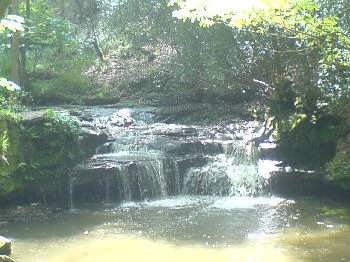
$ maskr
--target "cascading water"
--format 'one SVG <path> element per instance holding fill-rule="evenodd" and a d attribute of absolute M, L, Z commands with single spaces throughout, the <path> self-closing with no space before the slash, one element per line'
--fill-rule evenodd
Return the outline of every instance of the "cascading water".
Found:
<path fill-rule="evenodd" d="M 97 149 L 97 155 L 79 165 L 76 169 L 77 186 L 83 186 L 89 180 L 94 188 L 95 181 L 104 175 L 105 187 L 99 191 L 104 191 L 102 198 L 107 202 L 114 200 L 140 201 L 146 199 L 163 198 L 170 195 L 207 195 L 230 196 L 255 196 L 263 191 L 264 181 L 259 171 L 257 151 L 250 141 L 253 133 L 257 128 L 257 123 L 238 122 L 234 125 L 224 127 L 214 127 L 184 126 L 171 124 L 153 123 L 152 114 L 140 110 L 124 109 L 115 111 L 109 109 L 94 119 L 94 125 L 108 133 L 109 141 Z"/>
<path fill-rule="evenodd" d="M 246 141 L 231 141 L 230 144 L 225 143 L 224 151 L 225 153 L 214 156 L 210 160 L 206 165 L 202 167 L 190 168 L 186 174 L 183 190 L 184 195 L 185 194 L 218 195 L 219 196 L 255 196 L 262 192 L 264 184 L 264 179 L 260 176 L 257 162 L 258 160 L 257 153 L 252 144 Z"/>
<path fill-rule="evenodd" d="M 68 182 L 69 190 L 69 207 L 71 211 L 75 209 L 74 204 L 74 181 L 77 179 L 74 177 L 70 176 L 69 179 L 69 184 Z"/>

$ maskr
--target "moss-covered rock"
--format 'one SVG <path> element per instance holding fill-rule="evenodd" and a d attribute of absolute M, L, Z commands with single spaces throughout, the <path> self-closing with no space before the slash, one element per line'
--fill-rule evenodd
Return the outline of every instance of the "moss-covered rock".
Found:
<path fill-rule="evenodd" d="M 338 184 L 345 189 L 350 190 L 350 134 L 344 138 L 339 141 L 337 147 L 337 152 L 334 158 L 328 165 L 328 171 L 330 172 L 332 180 L 336 183 Z"/>
<path fill-rule="evenodd" d="M 307 117 L 301 120 L 296 124 L 293 125 L 291 121 L 282 121 L 278 123 L 279 153 L 288 162 L 292 164 L 300 164 L 312 168 L 323 166 L 333 158 L 336 152 L 336 147 L 338 138 L 343 135 L 342 124 L 341 120 L 338 116 L 327 115 L 315 121 Z"/>
<path fill-rule="evenodd" d="M 0 121 L 0 133 L 4 138 L 4 143 L 0 165 L 0 201 L 4 201 L 8 198 L 15 198 L 10 193 L 15 191 L 16 199 L 24 199 L 27 201 L 35 201 L 46 200 L 48 196 L 55 199 L 64 194 L 68 174 L 68 170 L 83 154 L 79 148 L 79 138 L 80 128 L 77 122 L 71 117 L 67 115 L 50 111 L 32 114 L 21 118 L 3 117 Z"/>
<path fill-rule="evenodd" d="M 16 170 L 18 166 L 22 159 L 22 155 L 20 151 L 20 139 L 19 118 L 15 115 L 4 111 L 0 111 L 0 196 L 12 191 L 16 189 L 20 184 L 12 175 Z"/>

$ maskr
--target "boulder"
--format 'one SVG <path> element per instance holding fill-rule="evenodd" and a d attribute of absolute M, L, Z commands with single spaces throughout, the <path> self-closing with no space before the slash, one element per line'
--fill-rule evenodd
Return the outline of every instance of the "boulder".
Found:
<path fill-rule="evenodd" d="M 10 255 L 11 253 L 11 244 L 12 244 L 10 240 L 4 237 L 0 236 L 0 255 Z"/>
<path fill-rule="evenodd" d="M 17 262 L 15 260 L 8 256 L 2 255 L 0 255 L 0 262 Z"/>
<path fill-rule="evenodd" d="M 81 152 L 85 152 L 83 153 L 88 156 L 94 154 L 98 146 L 102 145 L 106 142 L 107 142 L 108 137 L 105 133 L 97 131 L 92 130 L 87 128 L 82 128 L 81 133 L 79 137 L 79 147 L 81 151 Z"/>
<path fill-rule="evenodd" d="M 26 111 L 21 113 L 23 123 L 36 123 L 42 121 L 47 112 L 47 110 L 39 110 L 35 111 Z"/>

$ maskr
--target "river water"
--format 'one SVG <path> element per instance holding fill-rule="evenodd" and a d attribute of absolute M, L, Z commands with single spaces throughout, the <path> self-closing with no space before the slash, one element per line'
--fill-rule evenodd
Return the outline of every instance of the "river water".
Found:
<path fill-rule="evenodd" d="M 116 206 L 81 206 L 79 212 L 65 214 L 61 217 L 44 223 L 20 224 L 7 226 L 5 234 L 14 239 L 14 257 L 19 261 L 33 262 L 42 261 L 72 262 L 79 261 L 275 261 L 348 261 L 350 257 L 350 221 L 349 210 L 340 204 L 318 199 L 300 199 L 290 200 L 274 197 L 259 197 L 255 198 L 235 197 L 178 196 L 159 200 L 140 202 L 126 202 Z"/>
<path fill-rule="evenodd" d="M 153 110 L 100 109 L 87 109 L 92 116 L 89 120 L 94 126 L 109 133 L 108 142 L 97 149 L 95 155 L 78 165 L 67 190 L 70 195 L 70 210 L 59 216 L 43 223 L 25 223 L 9 224 L 0 232 L 14 240 L 13 257 L 20 262 L 58 261 L 62 262 L 95 261 L 235 261 L 350 261 L 350 209 L 348 205 L 326 199 L 301 197 L 287 198 L 270 195 L 266 182 L 269 172 L 276 169 L 276 161 L 261 158 L 256 150 L 249 142 L 260 127 L 255 122 L 238 122 L 213 127 L 187 126 L 159 123 L 153 120 Z M 95 201 L 79 201 L 89 191 Z M 128 113 L 122 120 L 112 117 L 116 112 L 120 115 Z M 106 127 L 101 124 L 114 122 L 118 124 Z"/>

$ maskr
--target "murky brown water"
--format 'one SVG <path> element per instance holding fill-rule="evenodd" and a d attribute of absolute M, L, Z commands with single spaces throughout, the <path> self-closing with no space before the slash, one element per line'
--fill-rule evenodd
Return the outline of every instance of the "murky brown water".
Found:
<path fill-rule="evenodd" d="M 19 262 L 50 261 L 56 262 L 101 261 L 202 261 L 350 261 L 350 212 L 347 205 L 319 199 L 300 199 L 290 200 L 273 197 L 257 198 L 230 197 L 226 198 L 212 197 L 177 197 L 156 201 L 137 203 L 130 202 L 118 206 L 90 207 L 80 207 L 79 212 L 65 214 L 61 218 L 38 224 L 22 224 L 10 225 L 0 233 L 14 239 L 14 256 Z"/>

